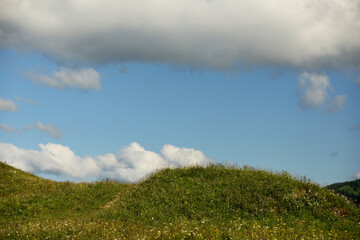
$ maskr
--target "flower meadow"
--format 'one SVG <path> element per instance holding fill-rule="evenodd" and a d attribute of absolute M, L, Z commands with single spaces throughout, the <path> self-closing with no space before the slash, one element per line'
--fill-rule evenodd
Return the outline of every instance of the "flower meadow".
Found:
<path fill-rule="evenodd" d="M 57 220 L 33 221 L 8 225 L 2 228 L 0 233 L 1 239 L 259 239 L 351 239 L 357 239 L 346 230 L 342 231 L 335 229 L 324 231 L 320 228 L 316 226 L 311 227 L 299 221 L 299 226 L 286 226 L 287 224 L 280 222 L 274 226 L 270 227 L 265 225 L 261 225 L 255 221 L 251 221 L 235 220 L 221 226 L 213 224 L 207 224 L 205 219 L 199 222 L 189 221 L 184 221 L 176 223 L 165 223 L 160 227 L 154 227 L 148 228 L 138 225 L 128 224 L 116 221 L 97 220 L 89 221 L 65 220 L 61 221 Z"/>
<path fill-rule="evenodd" d="M 305 178 L 296 179 L 285 172 L 275 173 L 245 167 L 241 168 L 230 168 L 219 166 L 197 167 L 161 170 L 135 184 L 126 184 L 108 180 L 90 183 L 55 182 L 37 177 L 0 163 L 0 239 L 179 239 L 347 239 L 360 239 L 360 212 L 358 207 L 348 199 L 315 184 Z"/>

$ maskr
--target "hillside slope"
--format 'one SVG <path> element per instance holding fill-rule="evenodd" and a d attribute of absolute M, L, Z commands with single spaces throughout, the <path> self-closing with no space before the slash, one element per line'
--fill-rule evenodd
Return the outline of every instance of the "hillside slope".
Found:
<path fill-rule="evenodd" d="M 43 179 L 32 174 L 19 170 L 0 162 L 0 223 L 7 222 L 9 218 L 14 220 L 23 219 L 52 219 L 56 218 L 65 219 L 71 217 L 79 217 L 92 215 L 92 213 L 100 208 L 104 202 L 111 201 L 118 192 L 126 189 L 129 185 L 108 181 L 92 183 L 55 182 L 50 180 Z"/>
<path fill-rule="evenodd" d="M 248 168 L 239 169 L 216 166 L 161 170 L 136 184 L 122 184 L 111 181 L 88 183 L 55 182 L 42 179 L 0 163 L 0 239 L 23 239 L 29 237 L 59 239 L 119 239 L 123 238 L 138 239 L 298 239 L 360 239 L 360 211 L 351 201 L 305 180 L 301 181 L 296 180 L 286 173 L 277 174 Z"/>
<path fill-rule="evenodd" d="M 344 182 L 332 184 L 325 187 L 328 189 L 334 190 L 334 191 L 350 198 L 354 200 L 356 202 L 354 203 L 360 204 L 360 179 L 356 179 L 358 180 Z"/>

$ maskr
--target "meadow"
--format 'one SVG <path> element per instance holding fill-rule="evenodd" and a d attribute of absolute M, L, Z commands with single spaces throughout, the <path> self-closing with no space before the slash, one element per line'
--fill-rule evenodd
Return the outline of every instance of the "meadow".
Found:
<path fill-rule="evenodd" d="M 297 179 L 285 172 L 276 173 L 247 167 L 233 168 L 216 165 L 205 167 L 196 167 L 169 169 L 162 169 L 136 184 L 127 184 L 109 180 L 87 183 L 58 182 L 47 180 L 0 163 L 0 239 L 212 239 L 360 239 L 360 209 L 352 201 L 305 178 Z"/>

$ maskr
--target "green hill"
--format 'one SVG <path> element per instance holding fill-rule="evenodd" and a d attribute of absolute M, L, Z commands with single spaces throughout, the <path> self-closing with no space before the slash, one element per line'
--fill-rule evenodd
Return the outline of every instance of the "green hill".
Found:
<path fill-rule="evenodd" d="M 0 165 L 0 239 L 24 239 L 28 238 L 47 239 L 197 239 L 360 239 L 360 211 L 357 206 L 345 198 L 306 180 L 296 180 L 286 173 L 274 173 L 246 168 L 228 168 L 213 165 L 205 168 L 197 167 L 161 170 L 136 184 L 123 184 L 112 181 L 105 181 L 90 183 L 55 182 L 43 179 L 1 163 Z"/>
<path fill-rule="evenodd" d="M 336 192 L 348 197 L 354 200 L 356 202 L 354 203 L 360 204 L 360 179 L 356 179 L 358 180 L 344 182 L 340 183 L 337 183 L 326 186 L 326 188 L 333 190 Z"/>

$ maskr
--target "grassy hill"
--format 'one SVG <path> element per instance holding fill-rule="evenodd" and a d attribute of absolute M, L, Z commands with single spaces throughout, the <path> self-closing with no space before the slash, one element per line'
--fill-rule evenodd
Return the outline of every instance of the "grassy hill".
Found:
<path fill-rule="evenodd" d="M 356 180 L 339 183 L 337 183 L 326 186 L 326 188 L 333 190 L 339 193 L 352 199 L 353 199 L 356 204 L 360 204 L 360 179 Z"/>
<path fill-rule="evenodd" d="M 43 179 L 4 164 L 0 162 L 0 239 L 172 239 L 360 239 L 360 210 L 354 203 L 305 179 L 297 180 L 286 173 L 274 173 L 246 168 L 227 168 L 213 165 L 206 168 L 196 167 L 177 169 L 164 169 L 136 184 L 123 184 L 112 181 L 105 181 L 90 183 L 55 182 Z"/>

